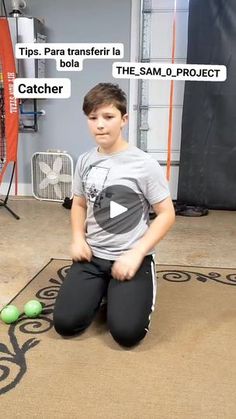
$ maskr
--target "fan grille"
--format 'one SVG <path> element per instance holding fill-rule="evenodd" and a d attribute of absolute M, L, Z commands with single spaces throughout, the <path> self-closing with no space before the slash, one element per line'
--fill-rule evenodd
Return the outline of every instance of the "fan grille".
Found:
<path fill-rule="evenodd" d="M 54 201 L 63 202 L 66 197 L 72 198 L 73 191 L 72 193 L 73 183 L 73 161 L 70 155 L 65 153 L 60 153 L 42 152 L 40 153 L 35 153 L 32 157 L 32 190 L 33 194 L 37 199 Z M 39 188 L 41 183 L 47 176 L 41 169 L 39 163 L 41 162 L 46 163 L 53 171 L 53 165 L 55 161 L 59 156 L 62 161 L 62 166 L 60 171 L 60 175 L 71 175 L 71 182 L 64 182 L 59 180 L 57 184 L 60 189 L 61 193 L 61 197 L 58 196 L 55 190 L 54 184 L 49 183 L 44 189 Z"/>

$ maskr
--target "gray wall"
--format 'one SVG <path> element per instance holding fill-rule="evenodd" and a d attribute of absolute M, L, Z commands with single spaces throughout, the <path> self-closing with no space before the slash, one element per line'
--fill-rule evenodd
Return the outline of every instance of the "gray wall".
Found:
<path fill-rule="evenodd" d="M 46 115 L 39 118 L 39 133 L 22 133 L 19 137 L 18 160 L 18 183 L 31 183 L 30 167 L 31 157 L 34 152 L 50 149 L 67 150 L 76 163 L 78 155 L 90 149 L 94 144 L 88 132 L 86 119 L 82 112 L 82 104 L 85 93 L 98 82 L 116 82 L 128 93 L 128 80 L 120 80 L 112 78 L 112 66 L 113 60 L 94 60 L 90 59 L 83 62 L 83 72 L 57 72 L 55 60 L 46 60 L 46 77 L 67 77 L 71 79 L 71 97 L 67 99 L 46 99 L 38 101 L 38 108 L 46 110 Z M 124 61 L 129 61 L 130 49 L 131 5 L 131 0 L 102 0 L 98 1 L 90 0 L 70 0 L 66 1 L 58 0 L 30 0 L 24 14 L 44 19 L 47 37 L 47 42 L 106 42 L 123 43 L 125 52 Z M 5 176 L 4 183 L 8 180 L 10 176 Z"/>

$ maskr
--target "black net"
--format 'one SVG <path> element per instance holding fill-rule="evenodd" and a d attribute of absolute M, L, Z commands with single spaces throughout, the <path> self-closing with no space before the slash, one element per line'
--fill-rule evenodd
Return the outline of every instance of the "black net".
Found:
<path fill-rule="evenodd" d="M 182 127 L 181 149 L 178 192 L 178 201 L 188 205 L 203 206 L 212 209 L 236 210 L 236 190 L 235 186 L 236 172 L 236 109 L 235 105 L 236 95 L 236 50 L 235 46 L 236 34 L 236 0 L 189 0 L 189 30 L 187 63 L 196 64 L 227 65 L 227 80 L 223 82 L 206 82 L 186 81 L 185 88 Z"/>

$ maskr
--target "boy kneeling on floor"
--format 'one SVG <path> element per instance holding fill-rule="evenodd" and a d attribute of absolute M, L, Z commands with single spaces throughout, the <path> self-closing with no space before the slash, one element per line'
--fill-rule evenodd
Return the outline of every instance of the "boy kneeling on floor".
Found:
<path fill-rule="evenodd" d="M 146 153 L 134 146 L 130 145 L 122 136 L 122 128 L 127 124 L 126 98 L 125 93 L 116 85 L 109 83 L 99 83 L 86 94 L 83 105 L 83 110 L 88 120 L 89 129 L 97 145 L 89 151 L 79 156 L 75 172 L 73 202 L 71 211 L 72 231 L 72 255 L 73 263 L 59 291 L 54 310 L 54 326 L 57 332 L 63 336 L 69 336 L 84 331 L 92 322 L 104 296 L 107 296 L 107 322 L 109 330 L 114 339 L 122 346 L 129 347 L 136 345 L 147 334 L 156 296 L 156 283 L 153 254 L 155 246 L 165 235 L 173 224 L 175 219 L 175 214 L 167 183 L 159 163 Z M 149 226 L 149 215 L 150 205 L 157 216 Z"/>

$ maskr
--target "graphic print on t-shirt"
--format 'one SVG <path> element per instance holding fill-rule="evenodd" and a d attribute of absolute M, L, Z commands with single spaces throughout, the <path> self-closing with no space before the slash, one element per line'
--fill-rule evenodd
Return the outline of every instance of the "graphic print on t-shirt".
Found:
<path fill-rule="evenodd" d="M 105 167 L 97 166 L 90 165 L 87 172 L 85 176 L 85 179 L 83 183 L 83 187 L 87 196 L 88 201 L 92 203 L 94 203 L 96 199 L 100 192 L 104 189 L 106 180 L 110 169 Z"/>
<path fill-rule="evenodd" d="M 90 165 L 84 175 L 83 188 L 86 194 L 87 200 L 92 206 L 92 210 L 95 218 L 100 227 L 110 233 L 117 234 L 123 234 L 135 228 L 135 227 L 139 222 L 143 213 L 142 203 L 137 193 L 135 193 L 133 189 L 124 185 L 117 185 L 115 184 L 107 186 L 107 181 L 110 168 L 97 165 Z"/>

